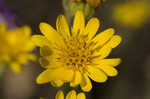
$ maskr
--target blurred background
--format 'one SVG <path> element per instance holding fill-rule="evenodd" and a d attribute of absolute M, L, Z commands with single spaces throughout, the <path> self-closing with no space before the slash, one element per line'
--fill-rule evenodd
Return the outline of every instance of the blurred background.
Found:
<path fill-rule="evenodd" d="M 122 35 L 123 41 L 120 46 L 113 50 L 109 58 L 116 57 L 122 57 L 122 62 L 117 68 L 119 72 L 118 76 L 113 78 L 109 78 L 107 82 L 101 84 L 93 82 L 93 88 L 91 92 L 86 94 L 88 99 L 150 99 L 150 19 L 149 4 L 150 6 L 149 0 L 107 0 L 102 4 L 97 8 L 96 8 L 94 16 L 99 17 L 101 24 L 99 31 L 102 31 L 106 29 L 111 27 L 115 28 L 117 34 Z M 0 79 L 0 99 L 39 99 L 41 96 L 45 99 L 54 99 L 56 93 L 58 89 L 53 87 L 49 84 L 37 85 L 35 81 L 37 76 L 44 70 L 38 62 L 32 62 L 23 66 L 23 71 L 19 75 L 14 73 L 9 69 L 5 71 Z M 62 5 L 62 0 L 7 0 L 3 0 L 5 5 L 5 6 L 0 5 L 0 17 L 5 10 L 3 9 L 9 8 L 11 13 L 13 13 L 13 20 L 15 20 L 16 25 L 19 26 L 27 25 L 31 26 L 33 34 L 40 33 L 38 26 L 40 22 L 47 22 L 55 27 L 56 18 L 60 14 L 64 13 Z M 39 49 L 37 48 L 33 51 L 39 56 Z M 13 24 L 10 19 L 9 24 Z"/>

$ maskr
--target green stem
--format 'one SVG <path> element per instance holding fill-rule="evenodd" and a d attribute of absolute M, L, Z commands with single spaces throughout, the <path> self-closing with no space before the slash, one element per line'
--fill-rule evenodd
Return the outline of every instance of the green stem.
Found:
<path fill-rule="evenodd" d="M 63 0 L 62 4 L 64 9 L 65 16 L 66 16 L 68 24 L 72 23 L 71 22 L 72 16 L 70 12 L 71 12 L 69 8 L 69 6 L 71 2 L 71 0 Z"/>

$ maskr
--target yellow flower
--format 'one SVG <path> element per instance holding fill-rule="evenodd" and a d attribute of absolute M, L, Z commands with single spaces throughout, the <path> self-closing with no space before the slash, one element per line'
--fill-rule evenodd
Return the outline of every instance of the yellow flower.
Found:
<path fill-rule="evenodd" d="M 65 98 L 66 99 L 86 99 L 86 97 L 84 93 L 78 93 L 76 96 L 76 92 L 77 91 L 73 90 L 69 92 Z M 61 90 L 57 92 L 55 99 L 64 99 L 64 95 L 63 90 L 62 92 Z"/>
<path fill-rule="evenodd" d="M 130 2 L 121 4 L 115 6 L 113 12 L 113 16 L 114 20 L 120 24 L 124 25 L 124 26 L 137 28 L 141 26 L 145 23 L 148 18 L 150 13 L 149 12 L 149 2 L 147 5 L 146 2 Z"/>
<path fill-rule="evenodd" d="M 30 60 L 35 60 L 35 57 L 31 52 L 33 49 L 35 45 L 31 42 L 31 31 L 29 27 L 27 26 L 23 26 L 25 27 L 18 28 L 11 30 L 7 29 L 5 25 L 4 24 L 0 24 L 0 47 L 1 45 L 0 52 L 0 63 L 3 64 L 8 64 L 13 71 L 18 73 L 19 72 L 21 71 L 21 66 L 19 65 L 26 64 Z"/>
<path fill-rule="evenodd" d="M 40 51 L 41 57 L 39 60 L 41 64 L 46 70 L 40 74 L 37 78 L 37 83 L 40 84 L 51 82 L 52 86 L 58 87 L 62 86 L 64 82 L 70 82 L 70 86 L 73 87 L 80 85 L 82 90 L 86 91 L 86 92 L 91 90 L 92 86 L 91 82 L 89 78 L 90 78 L 96 82 L 97 82 L 101 83 L 106 81 L 108 76 L 112 77 L 117 75 L 118 73 L 116 69 L 114 67 L 118 65 L 121 61 L 120 58 L 106 59 L 106 57 L 111 53 L 112 49 L 119 45 L 121 41 L 121 37 L 118 35 L 114 35 L 114 29 L 110 28 L 97 35 L 96 34 L 97 31 L 99 27 L 99 20 L 96 18 L 91 18 L 85 27 L 85 22 L 83 13 L 81 11 L 77 11 L 74 19 L 74 23 L 72 29 L 72 34 L 70 34 L 68 25 L 64 16 L 65 15 L 59 15 L 57 19 L 56 26 L 57 30 L 56 30 L 50 25 L 46 23 L 41 23 L 40 25 L 40 29 L 44 36 L 40 35 L 33 35 L 32 39 L 36 45 L 40 47 Z"/>

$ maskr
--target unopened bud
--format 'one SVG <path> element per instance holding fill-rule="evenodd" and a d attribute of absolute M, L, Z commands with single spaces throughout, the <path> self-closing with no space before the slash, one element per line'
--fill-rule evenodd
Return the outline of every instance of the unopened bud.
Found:
<path fill-rule="evenodd" d="M 74 2 L 82 2 L 82 0 L 71 0 Z"/>
<path fill-rule="evenodd" d="M 86 0 L 90 7 L 95 8 L 99 6 L 101 2 L 102 3 L 105 2 L 103 1 L 105 0 Z"/>

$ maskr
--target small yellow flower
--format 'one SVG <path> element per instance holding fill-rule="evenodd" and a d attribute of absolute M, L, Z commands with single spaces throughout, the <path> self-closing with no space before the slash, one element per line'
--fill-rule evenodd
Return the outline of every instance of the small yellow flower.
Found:
<path fill-rule="evenodd" d="M 28 64 L 26 63 L 30 60 L 35 60 L 35 57 L 31 52 L 33 49 L 35 45 L 31 42 L 31 31 L 29 27 L 27 26 L 23 26 L 25 27 L 18 28 L 11 30 L 7 29 L 7 28 L 4 24 L 0 24 L 0 47 L 1 45 L 0 52 L 0 63 L 3 64 L 8 64 L 14 72 L 18 72 L 17 73 L 21 71 L 21 66 L 19 65 L 24 64 Z"/>
<path fill-rule="evenodd" d="M 97 82 L 101 83 L 106 81 L 108 76 L 112 77 L 117 75 L 118 73 L 116 69 L 114 67 L 118 65 L 121 61 L 120 58 L 106 59 L 106 57 L 111 53 L 112 49 L 119 45 L 121 41 L 121 37 L 118 35 L 114 35 L 114 29 L 110 28 L 97 35 L 96 34 L 97 31 L 99 27 L 99 20 L 96 18 L 91 18 L 85 27 L 85 22 L 83 13 L 81 11 L 77 11 L 74 20 L 74 24 L 72 28 L 72 34 L 70 34 L 68 25 L 64 16 L 65 15 L 59 15 L 57 19 L 56 26 L 57 30 L 56 30 L 50 25 L 46 23 L 41 23 L 40 25 L 40 29 L 44 36 L 40 35 L 33 35 L 32 39 L 36 45 L 40 47 L 40 51 L 41 57 L 39 60 L 41 64 L 46 70 L 40 74 L 37 78 L 37 83 L 40 84 L 51 82 L 52 86 L 58 87 L 62 86 L 64 82 L 70 82 L 70 86 L 73 87 L 80 85 L 82 90 L 87 92 L 91 90 L 92 86 L 91 82 L 89 78 L 90 78 L 96 82 Z"/>
<path fill-rule="evenodd" d="M 141 26 L 145 23 L 148 18 L 150 13 L 149 12 L 149 3 L 146 4 L 146 2 L 129 2 L 121 4 L 115 6 L 113 12 L 113 17 L 116 22 L 123 25 L 127 27 L 132 27 L 137 28 Z"/>
<path fill-rule="evenodd" d="M 86 98 L 85 94 L 81 92 L 81 93 L 76 94 L 76 92 L 77 91 L 73 90 L 69 92 L 65 98 L 66 99 L 86 99 Z M 63 90 L 62 92 L 61 90 L 57 92 L 55 99 L 64 99 L 64 95 Z"/>

